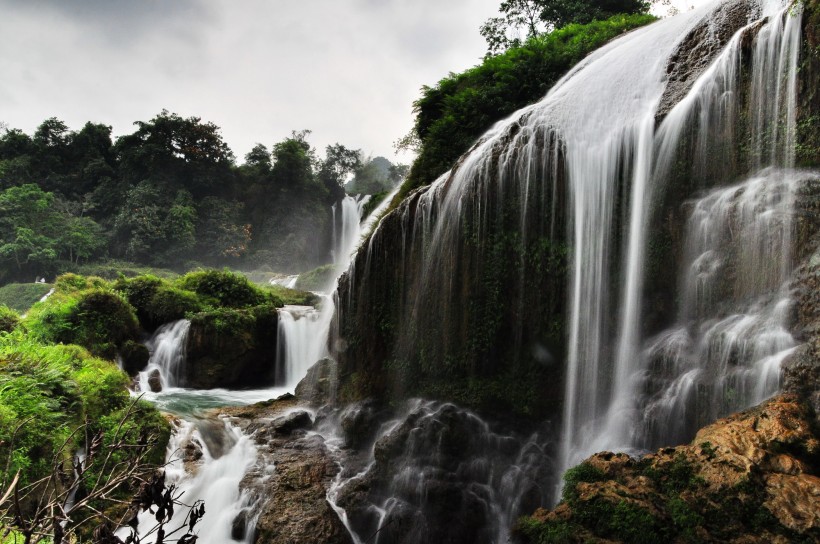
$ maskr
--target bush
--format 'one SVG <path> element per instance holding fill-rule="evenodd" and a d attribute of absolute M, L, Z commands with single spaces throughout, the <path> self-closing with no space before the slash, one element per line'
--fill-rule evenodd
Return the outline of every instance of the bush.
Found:
<path fill-rule="evenodd" d="M 269 297 L 265 292 L 251 284 L 245 276 L 228 271 L 207 270 L 188 273 L 177 281 L 177 286 L 183 289 L 191 291 L 207 299 L 215 306 L 222 306 L 236 308 L 245 308 L 259 305 L 268 301 Z"/>
<path fill-rule="evenodd" d="M 296 283 L 297 288 L 303 290 L 308 290 L 319 291 L 327 289 L 339 271 L 338 265 L 328 264 L 319 267 L 300 275 Z"/>
<path fill-rule="evenodd" d="M 138 322 L 132 307 L 117 292 L 103 288 L 94 288 L 77 293 L 67 293 L 65 287 L 44 302 L 35 306 L 24 321 L 27 328 L 35 338 L 42 342 L 51 343 L 78 344 L 90 350 L 94 355 L 114 360 L 120 347 L 126 340 L 137 338 Z M 72 285 L 80 283 L 72 278 Z"/>
<path fill-rule="evenodd" d="M 11 332 L 16 327 L 19 322 L 19 316 L 14 310 L 4 305 L 0 305 L 0 333 L 5 332 Z"/>
<path fill-rule="evenodd" d="M 414 104 L 416 119 L 414 129 L 421 141 L 421 149 L 399 194 L 401 199 L 415 188 L 429 184 L 451 167 L 460 155 L 466 152 L 473 143 L 496 122 L 518 110 L 541 99 L 564 74 L 587 55 L 618 35 L 656 20 L 652 15 L 618 15 L 603 21 L 595 21 L 586 25 L 572 24 L 543 36 L 531 39 L 520 47 L 510 49 L 499 55 L 486 58 L 483 63 L 460 74 L 452 74 L 438 82 L 434 87 L 424 87 L 420 98 Z"/>

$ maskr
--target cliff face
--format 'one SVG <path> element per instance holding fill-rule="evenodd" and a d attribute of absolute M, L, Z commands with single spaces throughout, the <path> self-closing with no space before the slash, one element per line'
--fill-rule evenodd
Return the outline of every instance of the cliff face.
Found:
<path fill-rule="evenodd" d="M 516 182 L 519 187 L 490 187 L 489 193 L 475 187 L 462 208 L 459 227 L 464 234 L 453 248 L 437 246 L 429 229 L 447 228 L 431 224 L 441 209 L 436 189 L 424 188 L 413 193 L 387 216 L 357 255 L 353 265 L 340 281 L 337 300 L 338 354 L 342 402 L 366 397 L 399 398 L 415 395 L 452 400 L 468 407 L 538 416 L 553 411 L 552 403 L 560 396 L 564 348 L 564 318 L 567 247 L 563 239 L 562 207 L 551 202 L 562 199 L 561 188 L 533 184 L 526 201 L 521 201 L 526 188 Z M 495 155 L 491 169 L 507 158 Z M 523 213 L 530 219 L 523 226 L 520 222 Z"/>

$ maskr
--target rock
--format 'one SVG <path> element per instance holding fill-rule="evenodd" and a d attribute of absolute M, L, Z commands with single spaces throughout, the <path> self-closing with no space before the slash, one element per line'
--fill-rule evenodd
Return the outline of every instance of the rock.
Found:
<path fill-rule="evenodd" d="M 155 392 L 162 392 L 162 384 L 161 377 L 160 373 L 158 369 L 154 369 L 149 373 L 148 378 L 148 383 L 150 391 Z"/>
<path fill-rule="evenodd" d="M 554 511 L 538 510 L 518 531 L 523 542 L 536 542 L 542 536 L 563 527 L 571 536 L 569 542 L 599 542 L 603 539 L 619 541 L 726 541 L 755 543 L 809 541 L 820 541 L 820 481 L 817 460 L 820 455 L 820 438 L 813 424 L 813 411 L 798 395 L 782 395 L 754 408 L 720 420 L 700 430 L 690 445 L 662 449 L 639 460 L 609 453 L 596 454 L 569 472 L 563 501 Z"/>
<path fill-rule="evenodd" d="M 247 509 L 243 509 L 233 520 L 231 530 L 231 538 L 237 541 L 241 541 L 245 540 L 247 530 L 248 518 L 248 513 Z"/>
<path fill-rule="evenodd" d="M 285 415 L 281 416 L 273 420 L 271 425 L 275 433 L 282 435 L 290 435 L 294 430 L 309 428 L 312 424 L 311 414 L 303 410 L 298 410 Z"/>
<path fill-rule="evenodd" d="M 752 4 L 747 0 L 731 0 L 720 5 L 711 16 L 695 27 L 681 42 L 670 58 L 667 68 L 668 79 L 666 87 L 656 114 L 656 119 L 661 119 L 687 94 L 699 77 L 712 63 L 736 32 L 748 24 L 752 13 Z"/>
<path fill-rule="evenodd" d="M 274 384 L 274 371 L 277 348 L 278 313 L 272 305 L 248 309 L 222 309 L 212 312 L 201 312 L 192 318 L 186 344 L 186 361 L 183 380 L 185 386 L 199 389 L 257 387 Z"/>
<path fill-rule="evenodd" d="M 312 425 L 309 412 L 299 408 L 293 399 L 264 402 L 251 406 L 224 409 L 219 412 L 226 415 L 246 433 L 252 435 L 259 448 L 260 462 L 244 478 L 239 487 L 259 501 L 253 510 L 258 516 L 252 542 L 263 544 L 353 544 L 341 520 L 326 500 L 328 490 L 339 468 L 320 436 L 293 431 Z M 247 532 L 247 513 L 246 518 L 234 520 L 233 531 L 236 536 L 244 526 Z M 272 471 L 264 469 L 275 465 Z"/>
<path fill-rule="evenodd" d="M 296 397 L 315 406 L 320 406 L 328 403 L 332 401 L 333 389 L 333 381 L 336 371 L 336 365 L 335 361 L 329 358 L 325 358 L 310 367 L 305 377 L 296 385 L 295 392 Z"/>
<path fill-rule="evenodd" d="M 120 349 L 120 355 L 122 362 L 123 370 L 131 376 L 133 376 L 146 368 L 150 357 L 149 349 L 143 344 L 130 340 L 124 343 Z"/>
<path fill-rule="evenodd" d="M 379 428 L 379 422 L 387 419 L 387 412 L 379 407 L 375 400 L 369 399 L 361 402 L 350 404 L 341 411 L 340 424 L 344 434 L 346 447 L 361 449 L 368 443 L 372 443 Z"/>

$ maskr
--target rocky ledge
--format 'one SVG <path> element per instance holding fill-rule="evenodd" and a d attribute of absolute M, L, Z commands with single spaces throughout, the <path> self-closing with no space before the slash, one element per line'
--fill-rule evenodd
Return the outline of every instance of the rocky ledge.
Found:
<path fill-rule="evenodd" d="M 231 417 L 232 422 L 254 438 L 259 448 L 260 463 L 245 476 L 240 486 L 260 499 L 261 507 L 253 512 L 257 517 L 253 542 L 271 544 L 314 544 L 318 542 L 329 544 L 352 544 L 349 534 L 326 499 L 327 490 L 332 480 L 339 470 L 321 436 L 308 432 L 312 425 L 312 413 L 302 407 L 294 397 L 288 395 L 279 399 L 244 407 L 222 409 L 221 413 Z M 239 539 L 245 538 L 248 514 L 240 515 L 234 523 L 234 536 Z"/>
<path fill-rule="evenodd" d="M 735 542 L 739 543 L 820 542 L 820 438 L 811 406 L 795 394 L 776 397 L 757 407 L 720 420 L 700 430 L 690 445 L 662 449 L 637 460 L 624 454 L 598 453 L 566 473 L 562 502 L 551 512 L 540 508 L 533 516 L 521 519 L 517 531 L 520 542 Z"/>

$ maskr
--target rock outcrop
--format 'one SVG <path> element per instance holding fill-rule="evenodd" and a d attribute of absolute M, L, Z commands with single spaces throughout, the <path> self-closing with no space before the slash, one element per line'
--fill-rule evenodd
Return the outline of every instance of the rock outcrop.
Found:
<path fill-rule="evenodd" d="M 271 304 L 247 309 L 222 309 L 197 314 L 192 318 L 187 340 L 185 373 L 182 384 L 196 389 L 256 387 L 273 384 L 275 363 L 277 351 L 278 313 Z"/>
<path fill-rule="evenodd" d="M 820 438 L 812 409 L 796 395 L 783 395 L 770 400 L 758 407 L 720 420 L 702 429 L 690 445 L 662 449 L 637 461 L 624 454 L 598 453 L 567 473 L 562 503 L 553 511 L 540 510 L 519 524 L 519 537 L 526 542 L 658 542 L 662 541 L 767 543 L 774 542 L 820 542 Z"/>
<path fill-rule="evenodd" d="M 305 432 L 313 426 L 309 411 L 300 408 L 298 403 L 293 397 L 240 408 L 231 408 L 222 410 L 245 432 L 252 435 L 258 445 L 260 457 L 257 467 L 249 472 L 240 486 L 260 498 L 260 510 L 253 509 L 256 517 L 254 542 L 269 544 L 352 544 L 351 539 L 344 526 L 326 499 L 328 487 L 339 469 L 322 438 Z M 238 517 L 234 524 L 234 534 L 242 536 L 247 529 L 247 515 Z"/>

